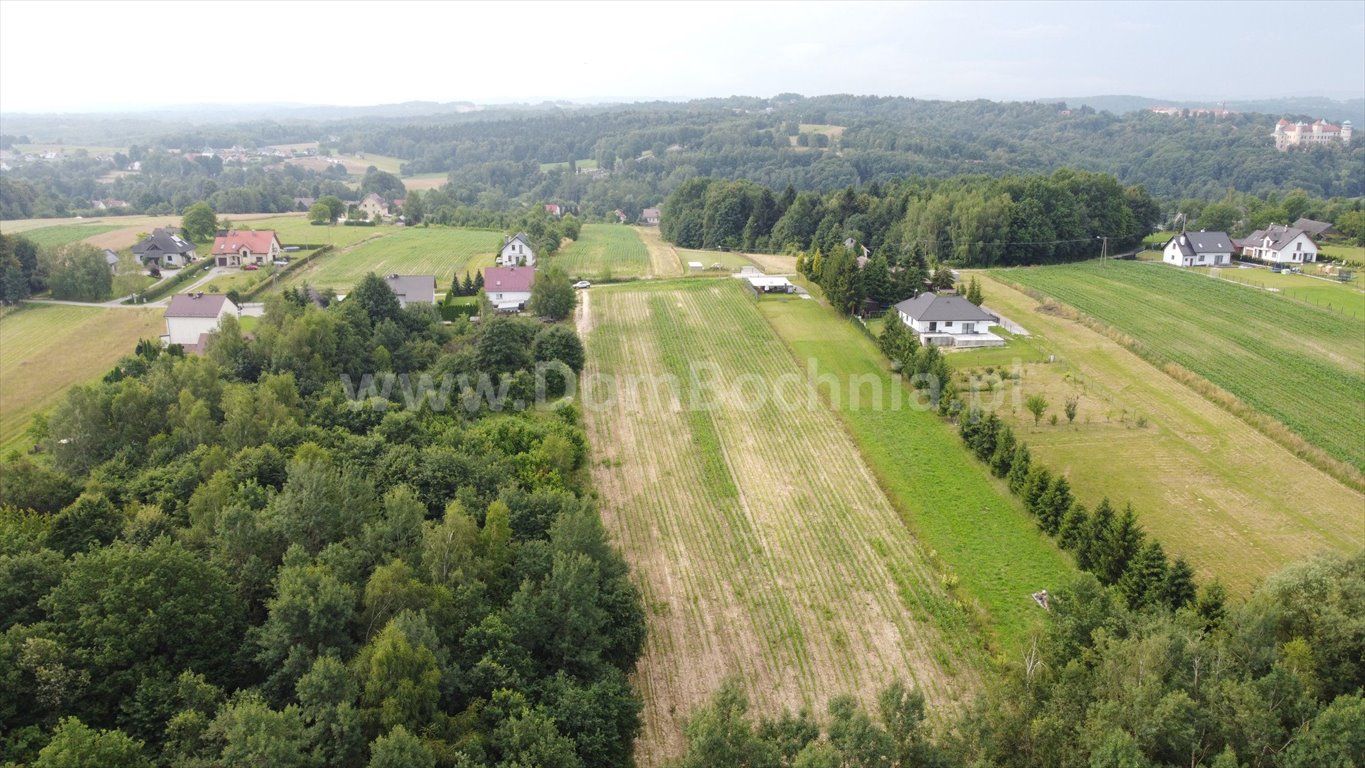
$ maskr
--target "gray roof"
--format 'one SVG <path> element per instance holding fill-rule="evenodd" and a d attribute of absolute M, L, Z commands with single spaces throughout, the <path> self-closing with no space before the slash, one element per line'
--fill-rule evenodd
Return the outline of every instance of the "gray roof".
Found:
<path fill-rule="evenodd" d="M 1242 241 L 1244 246 L 1258 248 L 1267 247 L 1265 242 L 1267 238 L 1271 239 L 1268 248 L 1278 251 L 1284 248 L 1300 235 L 1307 234 L 1303 229 L 1278 225 L 1271 225 L 1268 229 L 1255 231 Z"/>
<path fill-rule="evenodd" d="M 947 294 L 924 293 L 896 304 L 895 309 L 917 321 L 944 321 L 948 322 L 967 321 L 995 321 L 994 317 L 960 295 Z"/>
<path fill-rule="evenodd" d="M 1183 232 L 1171 239 L 1178 242 L 1182 254 L 1188 256 L 1204 253 L 1231 253 L 1235 250 L 1231 240 L 1225 232 L 1217 231 L 1201 231 L 1197 232 Z"/>
<path fill-rule="evenodd" d="M 188 293 L 175 295 L 172 299 L 165 313 L 165 317 L 208 318 L 216 318 L 222 310 L 225 303 L 231 304 L 230 300 L 224 295 L 219 294 Z"/>
<path fill-rule="evenodd" d="M 388 285 L 405 304 L 420 303 L 435 304 L 435 277 L 428 275 L 403 275 L 391 274 L 385 278 Z"/>
<path fill-rule="evenodd" d="M 104 249 L 104 257 L 108 265 L 116 265 L 119 263 L 120 259 L 119 255 L 114 251 L 110 249 Z"/>
<path fill-rule="evenodd" d="M 192 252 L 195 246 L 182 238 L 172 230 L 167 228 L 157 228 L 146 238 L 132 247 L 132 253 L 140 256 L 146 253 L 154 253 L 158 255 L 169 253 L 182 254 Z"/>
<path fill-rule="evenodd" d="M 1333 223 L 1313 220 L 1305 218 L 1298 218 L 1291 226 L 1297 229 L 1303 230 L 1311 236 L 1320 236 L 1333 227 Z"/>
<path fill-rule="evenodd" d="M 532 249 L 532 245 L 527 234 L 524 232 L 518 232 L 515 236 L 505 237 L 504 248 L 508 245 L 515 241 L 521 241 L 528 249 Z"/>

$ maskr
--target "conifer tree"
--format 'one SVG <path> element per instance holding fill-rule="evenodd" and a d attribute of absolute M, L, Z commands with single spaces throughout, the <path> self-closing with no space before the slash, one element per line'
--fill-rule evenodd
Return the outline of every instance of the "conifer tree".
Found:
<path fill-rule="evenodd" d="M 1187 561 L 1182 557 L 1177 557 L 1168 571 L 1163 591 L 1164 603 L 1173 610 L 1177 610 L 1194 602 L 1197 590 L 1194 581 L 1194 573 Z"/>
<path fill-rule="evenodd" d="M 968 300 L 973 304 L 979 306 L 983 303 L 984 299 L 981 287 L 977 278 L 973 276 L 970 281 L 966 296 Z"/>
<path fill-rule="evenodd" d="M 995 450 L 999 432 L 1002 425 L 997 415 L 993 411 L 982 423 L 973 440 L 971 446 L 978 459 L 985 461 L 989 461 Z"/>
<path fill-rule="evenodd" d="M 1095 564 L 1097 575 L 1105 584 L 1114 584 L 1118 582 L 1142 547 L 1144 534 L 1137 521 L 1131 504 L 1127 504 L 1112 526 L 1107 537 L 1098 543 L 1100 555 Z"/>
<path fill-rule="evenodd" d="M 1008 484 L 1011 492 L 1017 496 L 1022 494 L 1026 486 L 1031 468 L 1031 457 L 1027 443 L 1020 442 L 1015 450 L 1008 476 Z"/>
<path fill-rule="evenodd" d="M 477 294 L 478 291 L 484 288 L 484 279 L 482 271 L 477 271 L 474 276 L 473 289 L 471 295 Z"/>
<path fill-rule="evenodd" d="M 1030 472 L 1023 495 L 1025 506 L 1032 515 L 1039 517 L 1042 509 L 1041 504 L 1052 483 L 1052 476 L 1047 468 L 1040 466 L 1036 466 Z"/>
<path fill-rule="evenodd" d="M 1063 548 L 1073 552 L 1078 552 L 1079 548 L 1088 532 L 1089 522 L 1089 515 L 1084 505 L 1074 502 L 1063 518 L 1058 535 L 1058 542 Z"/>
<path fill-rule="evenodd" d="M 997 477 L 1004 478 L 1011 472 L 1011 464 L 1016 452 L 1016 442 L 1011 428 L 1004 424 L 997 435 L 995 448 L 989 460 L 991 471 Z"/>
<path fill-rule="evenodd" d="M 1131 559 L 1119 582 L 1119 589 L 1127 601 L 1130 608 L 1136 609 L 1162 605 L 1165 601 L 1169 567 L 1163 548 L 1158 541 L 1152 540 L 1142 546 L 1135 557 Z"/>
<path fill-rule="evenodd" d="M 464 296 L 472 296 L 476 294 L 478 289 L 474 280 L 467 270 L 463 285 Z M 480 274 L 478 278 L 478 286 L 481 287 L 482 283 L 482 275 Z"/>
<path fill-rule="evenodd" d="M 1049 485 L 1047 490 L 1039 501 L 1037 511 L 1040 527 L 1050 535 L 1056 535 L 1060 529 L 1063 518 L 1075 502 L 1066 477 L 1060 475 L 1055 477 Z"/>
<path fill-rule="evenodd" d="M 1107 496 L 1097 506 L 1076 549 L 1078 566 L 1082 569 L 1100 575 L 1099 565 L 1102 554 L 1103 544 L 1111 535 L 1114 522 L 1114 511 Z"/>

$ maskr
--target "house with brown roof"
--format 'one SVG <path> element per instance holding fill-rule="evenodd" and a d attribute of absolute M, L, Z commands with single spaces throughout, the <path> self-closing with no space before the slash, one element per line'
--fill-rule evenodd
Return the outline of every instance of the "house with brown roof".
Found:
<path fill-rule="evenodd" d="M 642 210 L 641 219 L 642 223 L 648 226 L 657 226 L 660 221 L 660 210 L 657 208 L 647 208 Z"/>
<path fill-rule="evenodd" d="M 224 267 L 254 265 L 263 266 L 280 257 L 282 248 L 274 230 L 249 231 L 229 230 L 215 238 L 212 253 L 216 266 Z"/>
<path fill-rule="evenodd" d="M 240 308 L 224 295 L 199 293 L 176 294 L 171 300 L 165 312 L 167 333 L 162 338 L 164 345 L 177 344 L 192 352 L 202 352 L 207 336 L 219 329 L 222 318 L 226 316 L 240 317 Z"/>
<path fill-rule="evenodd" d="M 484 293 L 497 311 L 512 312 L 523 310 L 530 298 L 535 276 L 535 269 L 523 266 L 511 266 L 509 267 L 489 267 L 484 269 Z"/>

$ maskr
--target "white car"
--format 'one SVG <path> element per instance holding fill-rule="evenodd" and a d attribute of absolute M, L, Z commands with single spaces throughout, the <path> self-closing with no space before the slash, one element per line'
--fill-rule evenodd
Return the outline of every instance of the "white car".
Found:
<path fill-rule="evenodd" d="M 580 282 L 574 283 L 572 287 L 576 289 L 585 289 L 591 287 L 592 283 L 586 280 L 581 280 Z"/>

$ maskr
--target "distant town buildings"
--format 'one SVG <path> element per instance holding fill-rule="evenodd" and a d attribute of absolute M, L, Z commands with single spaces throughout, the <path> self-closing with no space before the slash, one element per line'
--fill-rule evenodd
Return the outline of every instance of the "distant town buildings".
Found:
<path fill-rule="evenodd" d="M 1277 149 L 1283 151 L 1293 146 L 1324 144 L 1338 141 L 1349 145 L 1352 134 L 1352 126 L 1350 121 L 1345 121 L 1339 126 L 1320 119 L 1310 124 L 1306 124 L 1302 122 L 1292 123 L 1282 118 L 1277 122 L 1273 135 Z"/>
<path fill-rule="evenodd" d="M 1217 107 L 1202 107 L 1186 108 L 1171 106 L 1156 106 L 1149 108 L 1149 112 L 1170 116 L 1180 117 L 1185 116 L 1189 117 L 1212 116 L 1218 119 L 1223 119 L 1239 114 L 1226 108 L 1221 102 Z"/>

